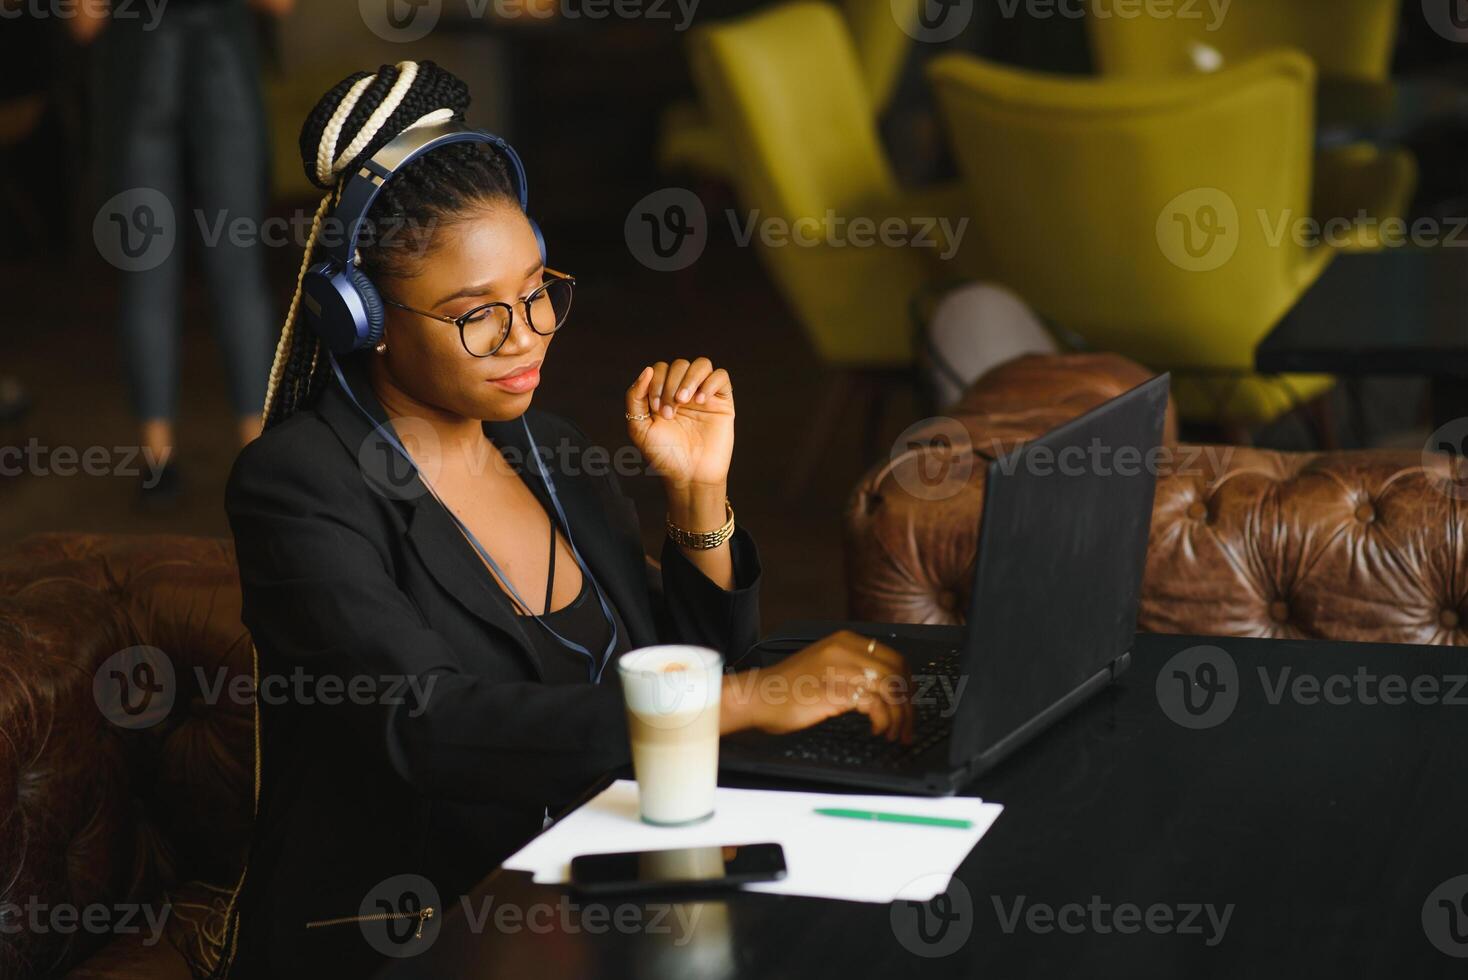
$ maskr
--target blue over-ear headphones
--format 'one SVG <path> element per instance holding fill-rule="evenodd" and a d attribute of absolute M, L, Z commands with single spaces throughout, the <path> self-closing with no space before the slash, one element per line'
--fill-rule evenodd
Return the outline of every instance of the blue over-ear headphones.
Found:
<path fill-rule="evenodd" d="M 302 284 L 302 303 L 315 333 L 333 354 L 344 354 L 377 344 L 383 335 L 384 305 L 372 281 L 355 265 L 355 256 L 362 227 L 370 208 L 389 178 L 406 164 L 440 146 L 460 142 L 489 143 L 506 157 L 514 190 L 522 210 L 527 209 L 528 191 L 524 167 L 516 152 L 504 139 L 483 130 L 469 128 L 453 121 L 410 128 L 388 143 L 348 177 L 333 213 L 333 233 L 328 243 L 326 259 L 309 267 Z M 544 261 L 545 242 L 538 226 L 530 220 Z"/>

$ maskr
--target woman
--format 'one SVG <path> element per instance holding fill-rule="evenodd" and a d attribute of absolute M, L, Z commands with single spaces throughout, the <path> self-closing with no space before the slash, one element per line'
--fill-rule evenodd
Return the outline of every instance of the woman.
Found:
<path fill-rule="evenodd" d="M 627 389 L 624 411 L 631 440 L 657 468 L 666 491 L 669 538 L 662 544 L 660 589 L 649 579 L 634 508 L 613 477 L 579 464 L 588 440 L 575 423 L 530 405 L 574 288 L 568 276 L 548 270 L 498 151 L 478 142 L 438 147 L 393 173 L 368 215 L 374 229 L 393 228 L 360 249 L 360 266 L 385 301 L 383 341 L 342 359 L 340 379 L 292 303 L 267 394 L 265 433 L 239 456 L 226 494 L 244 592 L 244 619 L 260 654 L 264 789 L 249 869 L 239 902 L 237 976 L 296 975 L 317 964 L 358 976 L 373 955 L 355 918 L 382 882 L 405 873 L 426 878 L 447 906 L 542 827 L 544 817 L 631 755 L 613 659 L 630 648 L 671 641 L 707 644 L 734 661 L 757 639 L 760 566 L 754 542 L 741 526 L 728 533 L 726 495 L 735 413 L 730 376 L 704 358 L 662 360 L 643 368 Z M 911 733 L 901 658 L 891 649 L 841 632 L 724 689 L 720 728 L 791 731 L 854 708 L 892 739 Z M 469 98 L 460 80 L 426 61 L 352 75 L 330 90 L 306 121 L 300 140 L 307 171 L 325 190 L 424 117 L 461 119 Z M 379 428 L 395 431 L 416 472 L 384 442 Z M 763 697 L 760 691 L 803 691 L 805 696 Z M 541 477 L 537 454 L 553 480 L 554 496 Z"/>

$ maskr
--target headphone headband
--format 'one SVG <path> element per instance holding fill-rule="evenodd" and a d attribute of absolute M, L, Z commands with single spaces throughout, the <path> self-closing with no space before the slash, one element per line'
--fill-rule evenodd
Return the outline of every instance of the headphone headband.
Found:
<path fill-rule="evenodd" d="M 440 146 L 460 142 L 484 142 L 498 149 L 506 158 L 514 192 L 523 211 L 527 209 L 528 193 L 524 165 L 508 142 L 484 130 L 469 128 L 456 120 L 412 127 L 391 140 L 345 179 L 333 218 L 340 231 L 321 243 L 326 256 L 307 270 L 302 280 L 301 303 L 314 331 L 331 352 L 343 354 L 376 344 L 382 335 L 385 313 L 381 297 L 367 276 L 355 264 L 355 255 L 366 216 L 388 180 L 405 165 Z M 545 243 L 537 224 L 527 216 L 544 261 Z"/>
<path fill-rule="evenodd" d="M 482 142 L 495 147 L 507 158 L 517 200 L 524 211 L 528 203 L 527 180 L 522 162 L 511 146 L 504 139 L 484 130 L 471 128 L 453 120 L 408 129 L 386 144 L 349 176 L 333 215 L 346 222 L 345 234 L 332 235 L 325 254 L 343 270 L 351 266 L 366 217 L 373 203 L 390 177 L 397 171 L 419 157 L 443 145 L 462 142 Z"/>

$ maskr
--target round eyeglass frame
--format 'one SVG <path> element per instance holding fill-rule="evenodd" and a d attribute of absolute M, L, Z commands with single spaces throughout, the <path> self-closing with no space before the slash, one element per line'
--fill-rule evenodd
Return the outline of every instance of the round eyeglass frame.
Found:
<path fill-rule="evenodd" d="M 513 332 L 516 313 L 515 305 L 497 301 L 476 306 L 457 317 L 450 317 L 417 309 L 382 296 L 384 303 L 428 318 L 455 325 L 458 329 L 462 348 L 471 356 L 481 358 L 495 355 Z M 493 308 L 502 308 L 508 311 L 509 325 L 493 348 L 485 353 L 477 353 L 469 348 L 464 333 L 465 327 L 471 318 Z M 537 330 L 530 314 L 530 304 L 549 287 L 558 283 L 565 283 L 570 289 L 573 300 L 576 280 L 573 275 L 547 268 L 543 272 L 553 278 L 543 283 L 518 302 L 524 309 L 524 320 L 533 332 L 541 336 L 549 336 L 558 331 L 565 321 L 566 315 L 561 316 L 555 327 L 548 331 Z M 567 316 L 571 305 L 569 300 L 566 307 Z"/>

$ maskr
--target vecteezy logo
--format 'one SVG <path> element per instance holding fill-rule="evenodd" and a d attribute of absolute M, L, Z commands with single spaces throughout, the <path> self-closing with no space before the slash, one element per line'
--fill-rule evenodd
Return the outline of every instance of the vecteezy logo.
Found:
<path fill-rule="evenodd" d="M 404 416 L 392 420 L 391 427 L 399 445 L 406 449 L 411 458 L 405 457 L 381 431 L 375 429 L 366 435 L 359 447 L 358 464 L 364 480 L 371 489 L 391 500 L 411 500 L 422 496 L 438 477 L 442 466 L 441 444 L 436 430 L 424 419 Z"/>
<path fill-rule="evenodd" d="M 384 880 L 369 891 L 360 906 L 358 920 L 365 939 L 378 952 L 390 957 L 405 958 L 417 955 L 431 947 L 441 929 L 442 911 L 439 893 L 431 881 L 417 874 L 401 874 Z"/>
<path fill-rule="evenodd" d="M 138 272 L 150 270 L 160 265 L 172 254 L 177 238 L 177 229 L 173 207 L 167 196 L 155 188 L 135 187 L 118 193 L 102 205 L 94 219 L 93 230 L 94 241 L 99 253 L 108 263 L 125 272 Z"/>
<path fill-rule="evenodd" d="M 1170 262 L 1187 271 L 1198 272 L 1213 271 L 1228 262 L 1237 249 L 1240 238 L 1240 223 L 1236 206 L 1229 196 L 1217 188 L 1197 188 L 1178 195 L 1165 205 L 1156 222 L 1156 238 L 1163 253 Z"/>
<path fill-rule="evenodd" d="M 1158 674 L 1155 685 L 1158 702 L 1166 715 L 1178 725 L 1192 729 L 1212 728 L 1226 721 L 1237 705 L 1240 687 L 1237 667 L 1232 657 L 1224 650 L 1215 646 L 1195 646 L 1182 651 L 1170 658 Z"/>
<path fill-rule="evenodd" d="M 677 271 L 688 267 L 701 256 L 708 240 L 708 220 L 702 201 L 689 189 L 677 187 L 658 190 L 640 199 L 630 210 L 624 224 L 624 235 L 629 249 L 638 261 L 654 271 Z"/>
<path fill-rule="evenodd" d="M 106 659 L 94 673 L 93 696 L 103 716 L 119 727 L 131 730 L 148 728 L 165 719 L 171 711 L 176 695 L 175 673 L 169 657 L 159 648 L 148 646 L 135 646 L 118 651 Z"/>
<path fill-rule="evenodd" d="M 894 19 L 902 30 L 915 40 L 924 43 L 942 43 L 955 39 L 967 26 L 973 16 L 974 0 L 894 0 L 890 0 L 890 9 Z"/>
<path fill-rule="evenodd" d="M 974 912 L 970 893 L 961 880 L 946 874 L 935 873 L 920 877 L 903 887 L 890 907 L 890 920 L 893 931 L 900 943 L 911 952 L 926 959 L 951 955 L 967 942 L 973 928 Z"/>
<path fill-rule="evenodd" d="M 949 499 L 967 487 L 973 470 L 974 450 L 968 429 L 955 419 L 944 416 L 921 420 L 905 429 L 894 442 L 889 455 L 892 477 L 904 491 L 916 499 L 932 501 Z"/>
<path fill-rule="evenodd" d="M 1423 449 L 1423 466 L 1430 472 L 1436 465 L 1437 454 L 1446 454 L 1449 458 L 1449 477 L 1441 487 L 1449 497 L 1459 500 L 1468 500 L 1468 418 L 1458 418 L 1447 422 L 1431 434 Z"/>
<path fill-rule="evenodd" d="M 1468 959 L 1468 873 L 1445 881 L 1431 892 L 1424 903 L 1421 914 L 1423 929 L 1429 940 L 1437 949 L 1449 956 Z"/>
<path fill-rule="evenodd" d="M 1468 41 L 1468 0 L 1422 0 L 1422 8 L 1425 19 L 1434 32 L 1449 41 L 1462 42 Z"/>
<path fill-rule="evenodd" d="M 437 24 L 442 10 L 442 0 L 359 0 L 359 13 L 364 23 L 371 32 L 385 41 L 399 43 L 413 43 L 427 36 Z"/>

